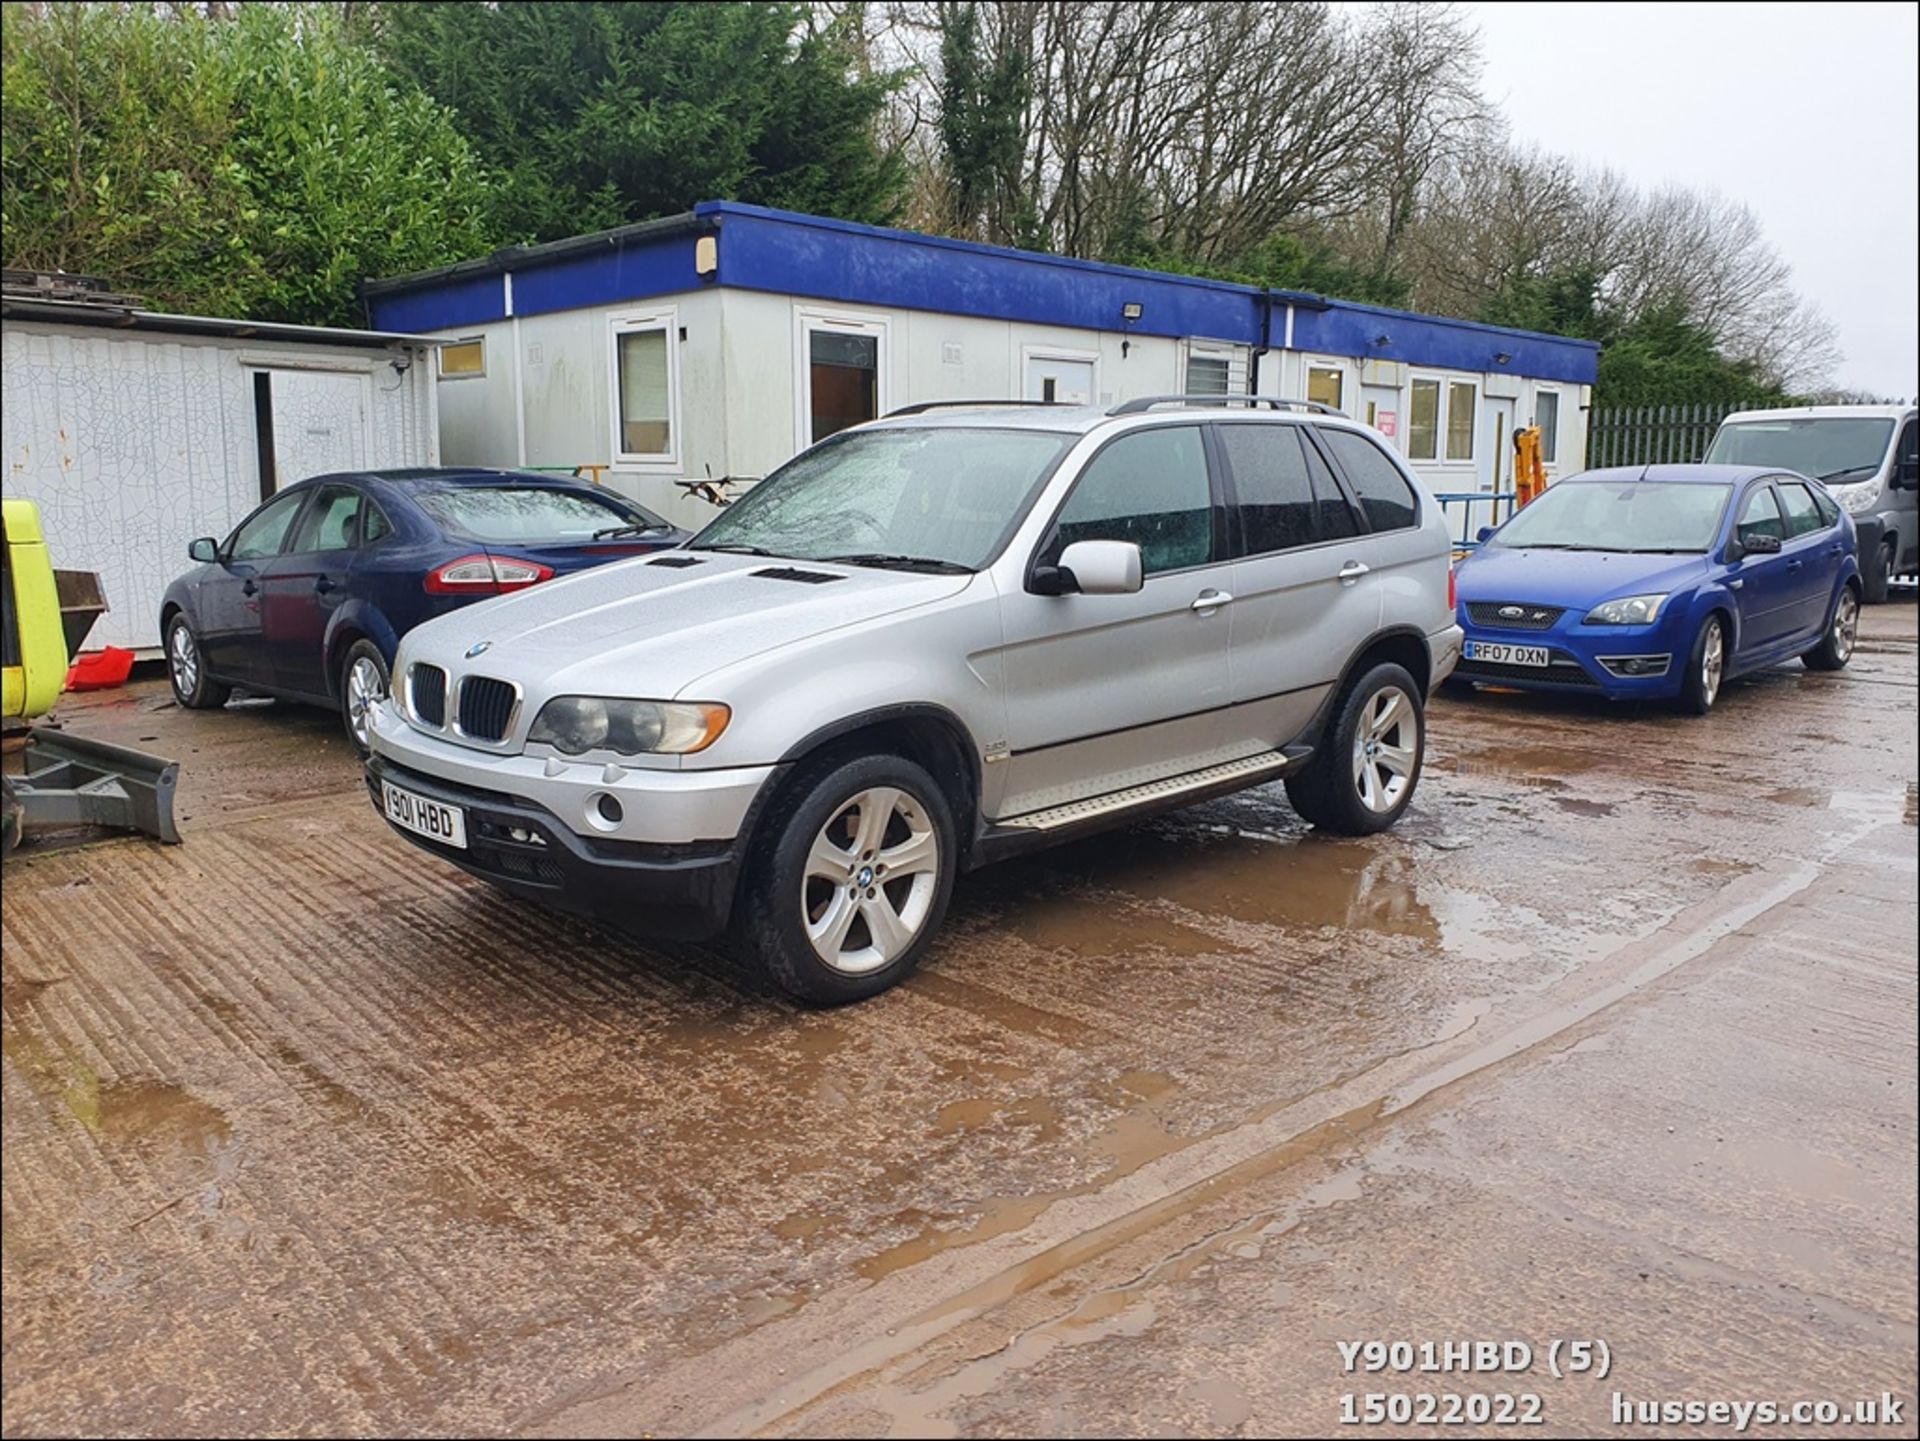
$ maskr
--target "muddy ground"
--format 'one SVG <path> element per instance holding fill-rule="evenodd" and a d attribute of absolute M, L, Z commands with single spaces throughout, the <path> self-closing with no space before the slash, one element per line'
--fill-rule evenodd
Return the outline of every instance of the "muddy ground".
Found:
<path fill-rule="evenodd" d="M 1912 601 L 1870 610 L 1856 663 L 1837 677 L 1786 667 L 1732 685 L 1709 719 L 1488 693 L 1434 703 L 1429 767 L 1412 813 L 1391 835 L 1339 842 L 1305 832 L 1274 786 L 962 880 L 945 937 L 909 985 L 856 1009 L 807 1013 L 741 983 L 716 951 L 654 951 L 508 902 L 397 841 L 373 814 L 333 717 L 265 702 L 188 715 L 154 681 L 64 707 L 66 725 L 181 758 L 182 847 L 128 840 L 48 849 L 8 862 L 4 909 L 4 1372 L 6 1433 L 416 1432 L 894 1434 L 1329 1433 L 1348 1393 L 1538 1394 L 1546 1435 L 1610 1429 L 1613 1392 L 1632 1400 L 1904 1398 L 1912 1436 L 1916 1385 L 1916 643 Z M 1345 1374 L 1339 1341 L 1527 1341 L 1531 1368 L 1506 1374 Z M 1552 1340 L 1605 1341 L 1611 1375 L 1551 1376 Z"/>

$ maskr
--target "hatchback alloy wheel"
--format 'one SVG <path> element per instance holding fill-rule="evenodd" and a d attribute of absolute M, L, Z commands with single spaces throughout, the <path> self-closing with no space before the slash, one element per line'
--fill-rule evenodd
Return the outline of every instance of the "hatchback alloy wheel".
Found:
<path fill-rule="evenodd" d="M 1857 643 L 1859 603 L 1851 588 L 1843 590 L 1836 606 L 1832 629 L 1832 651 L 1843 665 L 1851 656 Z"/>
<path fill-rule="evenodd" d="M 1722 629 L 1717 622 L 1710 622 L 1710 629 L 1702 650 L 1700 682 L 1701 692 L 1707 705 L 1711 706 L 1717 698 L 1724 671 L 1724 642 Z"/>

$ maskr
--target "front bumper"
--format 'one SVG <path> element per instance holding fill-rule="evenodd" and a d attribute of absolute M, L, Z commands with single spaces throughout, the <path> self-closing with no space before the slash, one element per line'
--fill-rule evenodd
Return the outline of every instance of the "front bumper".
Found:
<path fill-rule="evenodd" d="M 373 755 L 367 760 L 366 780 L 373 806 L 385 818 L 381 786 L 383 781 L 465 811 L 468 845 L 461 850 L 393 825 L 394 832 L 418 847 L 521 898 L 643 935 L 674 939 L 703 939 L 726 928 L 739 874 L 739 848 L 735 842 L 710 841 L 671 845 L 591 839 L 576 835 L 547 810 L 522 798 L 446 782 Z"/>
<path fill-rule="evenodd" d="M 1599 695 L 1614 699 L 1660 699 L 1679 693 L 1685 656 L 1677 653 L 1664 625 L 1621 627 L 1557 626 L 1544 632 L 1479 626 L 1463 619 L 1463 652 L 1475 642 L 1544 647 L 1550 663 L 1545 667 L 1496 663 L 1464 657 L 1454 672 L 1456 681 L 1473 681 L 1530 691 Z"/>
<path fill-rule="evenodd" d="M 467 811 L 470 847 L 457 849 L 395 827 L 396 832 L 421 848 L 517 895 L 642 934 L 697 939 L 725 928 L 754 810 L 776 766 L 706 770 L 645 768 L 479 751 L 415 731 L 387 701 L 372 712 L 367 780 L 374 804 L 381 812 L 381 779 Z"/>

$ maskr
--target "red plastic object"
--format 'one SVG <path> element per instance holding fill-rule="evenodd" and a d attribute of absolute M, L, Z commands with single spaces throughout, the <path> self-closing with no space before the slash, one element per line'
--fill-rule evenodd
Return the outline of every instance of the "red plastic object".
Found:
<path fill-rule="evenodd" d="M 82 652 L 69 670 L 65 688 L 71 691 L 83 691 L 107 689 L 122 685 L 128 680 L 136 655 L 131 649 L 107 647 L 98 651 Z"/>

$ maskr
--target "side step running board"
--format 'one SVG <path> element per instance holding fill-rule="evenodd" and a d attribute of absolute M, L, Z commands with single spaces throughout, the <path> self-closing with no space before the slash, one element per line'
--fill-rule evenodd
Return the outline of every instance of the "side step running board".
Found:
<path fill-rule="evenodd" d="M 1280 751 L 1264 753 L 1087 799 L 1080 800 L 1002 820 L 998 826 L 1006 831 L 1052 832 L 1138 808 L 1173 803 L 1213 790 L 1231 791 L 1279 778 L 1303 765 L 1313 752 L 1310 746 L 1289 746 Z"/>

